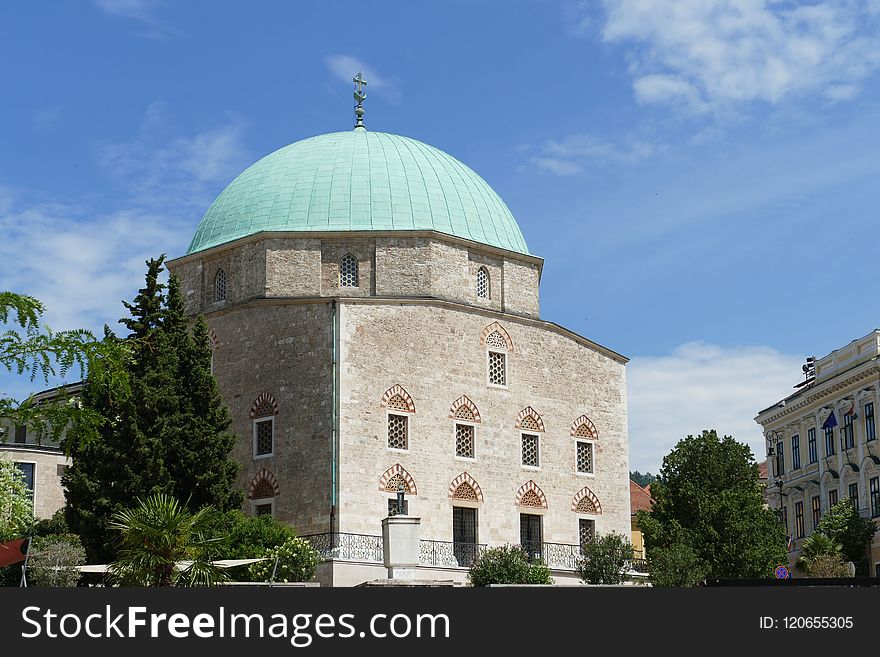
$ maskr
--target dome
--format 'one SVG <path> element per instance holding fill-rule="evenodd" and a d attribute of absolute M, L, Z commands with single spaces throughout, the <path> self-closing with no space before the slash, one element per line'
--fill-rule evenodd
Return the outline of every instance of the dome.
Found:
<path fill-rule="evenodd" d="M 406 137 L 360 129 L 320 135 L 290 144 L 259 160 L 230 183 L 204 214 L 186 254 L 190 254 L 263 231 L 390 231 L 431 230 L 528 255 L 527 245 L 515 220 L 503 201 L 477 173 L 443 151 Z"/>

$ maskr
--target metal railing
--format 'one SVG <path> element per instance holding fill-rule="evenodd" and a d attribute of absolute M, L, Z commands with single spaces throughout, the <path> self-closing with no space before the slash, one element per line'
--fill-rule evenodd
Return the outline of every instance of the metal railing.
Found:
<path fill-rule="evenodd" d="M 366 561 L 376 563 L 383 563 L 383 541 L 382 536 L 335 532 L 331 533 L 314 534 L 302 536 L 316 548 L 324 560 L 338 559 Z"/>
<path fill-rule="evenodd" d="M 427 540 L 420 540 L 420 565 L 439 566 L 458 568 L 469 568 L 477 558 L 486 548 L 486 544 L 481 544 Z"/>

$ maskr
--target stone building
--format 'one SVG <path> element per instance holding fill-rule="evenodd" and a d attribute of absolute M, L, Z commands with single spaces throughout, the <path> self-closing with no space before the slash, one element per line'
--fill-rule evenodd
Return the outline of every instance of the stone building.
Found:
<path fill-rule="evenodd" d="M 760 412 L 755 419 L 763 428 L 768 447 L 768 469 L 765 496 L 771 508 L 780 509 L 789 535 L 792 539 L 791 564 L 797 559 L 804 539 L 815 529 L 824 513 L 839 500 L 850 499 L 862 515 L 880 522 L 880 445 L 877 440 L 875 413 L 880 405 L 880 331 L 875 330 L 805 367 L 808 376 L 792 394 Z M 880 532 L 871 546 L 871 574 L 880 577 Z"/>
<path fill-rule="evenodd" d="M 189 313 L 206 315 L 214 343 L 213 369 L 241 440 L 235 449 L 249 513 L 271 513 L 308 536 L 333 560 L 326 582 L 349 584 L 376 576 L 375 561 L 381 558 L 380 520 L 396 510 L 396 491 L 405 490 L 406 514 L 421 517 L 423 565 L 458 580 L 481 546 L 514 543 L 570 571 L 580 544 L 598 532 L 630 533 L 625 357 L 540 317 L 539 289 L 543 260 L 529 252 L 519 227 L 502 199 L 475 172 L 446 153 L 410 138 L 365 129 L 359 120 L 354 130 L 316 136 L 279 149 L 244 171 L 219 196 L 205 214 L 185 255 L 167 263 L 180 280 Z"/>

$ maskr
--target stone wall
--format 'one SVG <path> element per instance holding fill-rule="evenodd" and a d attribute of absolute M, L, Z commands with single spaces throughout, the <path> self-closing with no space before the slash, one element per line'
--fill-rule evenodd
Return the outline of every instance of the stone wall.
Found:
<path fill-rule="evenodd" d="M 384 472 L 399 462 L 412 478 L 418 493 L 410 497 L 409 514 L 421 516 L 423 539 L 452 540 L 452 503 L 448 495 L 451 482 L 465 471 L 480 485 L 484 499 L 478 510 L 478 542 L 492 544 L 519 543 L 519 511 L 544 515 L 544 542 L 578 543 L 578 517 L 594 517 L 598 533 L 615 531 L 629 536 L 630 520 L 625 384 L 625 370 L 623 364 L 542 323 L 507 316 L 499 320 L 514 342 L 509 352 L 507 389 L 487 385 L 485 346 L 481 342 L 481 333 L 498 315 L 437 303 L 404 304 L 344 301 L 340 305 L 340 502 L 341 532 L 377 533 L 391 494 L 379 490 L 379 481 Z M 387 412 L 381 402 L 384 392 L 396 384 L 402 386 L 414 400 L 415 412 L 410 419 L 410 443 L 407 452 L 387 448 Z M 455 457 L 454 425 L 449 408 L 460 395 L 467 395 L 478 408 L 481 420 L 476 429 L 476 459 Z M 535 470 L 521 465 L 521 433 L 515 426 L 519 412 L 530 405 L 542 416 L 545 430 L 541 436 L 541 466 Z M 571 424 L 585 413 L 598 430 L 594 459 L 594 476 L 575 473 L 575 439 L 571 435 Z M 532 479 L 546 495 L 548 509 L 519 508 L 515 504 L 518 489 Z M 571 511 L 573 497 L 586 485 L 601 503 L 602 515 L 582 516 Z"/>
<path fill-rule="evenodd" d="M 59 450 L 35 447 L 22 447 L 6 445 L 0 447 L 0 459 L 18 462 L 34 464 L 34 515 L 40 519 L 48 519 L 65 504 L 64 492 L 61 482 L 64 468 L 70 465 L 70 460 Z"/>

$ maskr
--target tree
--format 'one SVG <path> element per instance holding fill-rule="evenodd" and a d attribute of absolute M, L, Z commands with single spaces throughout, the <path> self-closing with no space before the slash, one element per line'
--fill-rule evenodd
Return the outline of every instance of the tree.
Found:
<path fill-rule="evenodd" d="M 217 558 L 226 559 L 260 558 L 265 556 L 269 550 L 275 548 L 296 537 L 296 533 L 291 526 L 281 522 L 269 514 L 248 517 L 238 509 L 222 512 L 210 508 L 206 512 L 206 533 L 217 540 L 216 549 Z M 251 569 L 246 566 L 238 566 L 227 570 L 231 578 L 237 581 L 266 581 L 254 580 Z"/>
<path fill-rule="evenodd" d="M 656 547 L 648 554 L 649 560 L 649 570 L 652 584 L 657 587 L 690 587 L 699 585 L 704 581 L 708 570 L 700 558 L 688 544 L 677 540 L 662 548 Z"/>
<path fill-rule="evenodd" d="M 847 561 L 851 561 L 856 566 L 856 574 L 860 576 L 870 576 L 870 568 L 868 552 L 877 528 L 873 520 L 861 517 L 858 512 L 849 500 L 843 499 L 829 509 L 821 519 L 816 530 L 824 534 L 834 542 L 841 544 L 841 554 Z"/>
<path fill-rule="evenodd" d="M 298 582 L 308 581 L 314 577 L 317 567 L 322 561 L 320 554 L 308 540 L 296 537 L 288 539 L 283 543 L 264 552 L 265 560 L 250 565 L 250 571 L 253 581 Z"/>
<path fill-rule="evenodd" d="M 210 585 L 225 578 L 225 574 L 211 563 L 216 540 L 207 536 L 206 513 L 204 509 L 193 514 L 177 500 L 162 492 L 137 501 L 139 505 L 133 509 L 123 509 L 114 514 L 109 527 L 121 534 L 119 556 L 111 565 L 112 578 L 121 584 L 139 586 Z M 191 562 L 185 565 L 180 562 Z"/>
<path fill-rule="evenodd" d="M 469 569 L 468 578 L 473 587 L 484 587 L 490 584 L 552 584 L 553 580 L 546 565 L 539 561 L 530 563 L 520 546 L 506 545 L 482 551 Z"/>
<path fill-rule="evenodd" d="M 627 570 L 634 556 L 633 547 L 628 539 L 616 532 L 604 535 L 597 535 L 595 539 L 584 545 L 582 555 L 577 564 L 577 571 L 582 581 L 589 584 L 620 584 L 628 579 Z"/>
<path fill-rule="evenodd" d="M 29 583 L 33 585 L 51 587 L 71 587 L 76 585 L 80 578 L 80 572 L 76 567 L 85 563 L 85 552 L 78 538 L 73 534 L 41 537 L 35 537 L 32 542 L 28 559 Z"/>
<path fill-rule="evenodd" d="M 657 477 L 649 472 L 643 474 L 638 471 L 630 471 L 630 479 L 639 485 L 644 487 L 653 483 L 656 478 Z"/>
<path fill-rule="evenodd" d="M 34 522 L 32 509 L 31 494 L 19 469 L 13 462 L 0 459 L 0 541 L 23 537 Z"/>
<path fill-rule="evenodd" d="M 112 513 L 136 498 L 163 492 L 184 501 L 191 512 L 210 505 L 224 511 L 241 507 L 242 493 L 234 488 L 238 465 L 228 456 L 237 438 L 228 430 L 232 421 L 210 369 L 211 355 L 207 326 L 201 316 L 191 325 L 185 314 L 178 280 L 172 275 L 167 286 L 159 282 L 165 256 L 147 262 L 145 285 L 131 303 L 124 303 L 131 316 L 120 320 L 131 332 L 122 340 L 105 328 L 105 343 L 129 342 L 132 356 L 127 368 L 129 387 L 122 392 L 99 379 L 87 378 L 82 393 L 82 406 L 105 418 L 97 440 L 81 441 L 75 429 L 69 432 L 73 465 L 65 472 L 66 516 L 71 527 L 80 535 L 90 560 L 107 561 L 116 553 L 107 531 Z"/>
<path fill-rule="evenodd" d="M 769 577 L 776 566 L 787 561 L 785 532 L 777 514 L 765 507 L 758 481 L 758 467 L 748 446 L 726 436 L 720 440 L 715 430 L 705 430 L 699 435 L 685 438 L 665 457 L 658 478 L 650 487 L 654 503 L 651 512 L 638 511 L 637 521 L 643 532 L 649 557 L 657 550 L 670 549 L 673 545 L 687 546 L 696 558 L 695 563 L 703 565 L 707 577 L 728 579 Z M 679 556 L 688 554 L 678 546 L 675 551 Z"/>

